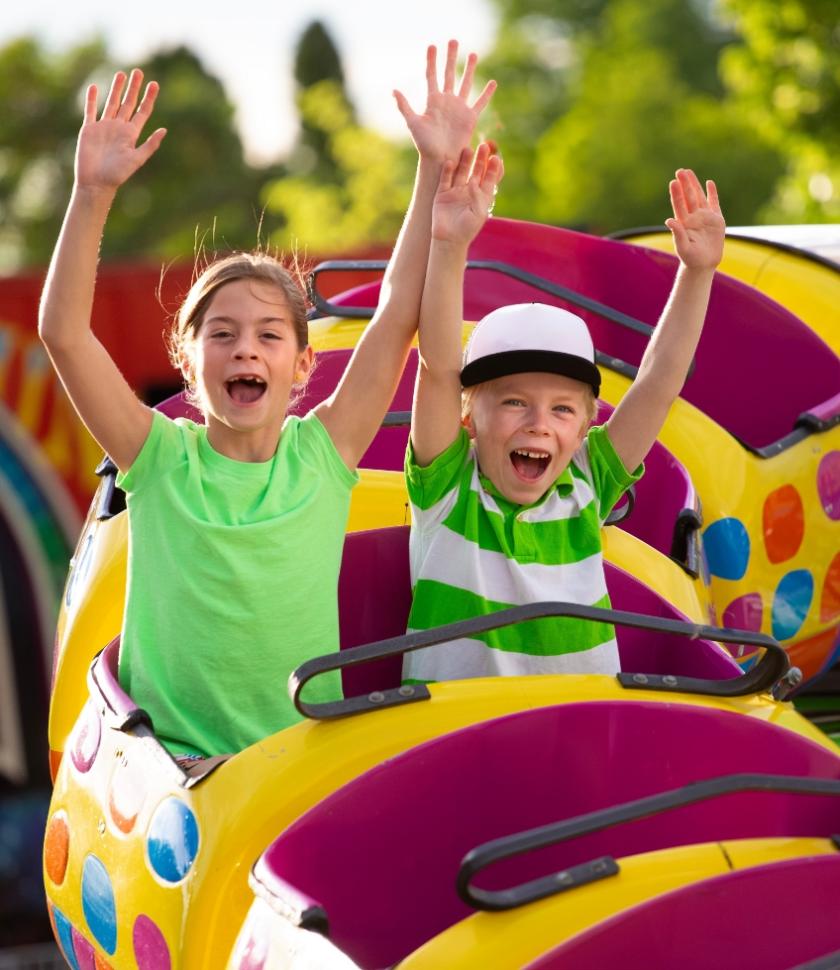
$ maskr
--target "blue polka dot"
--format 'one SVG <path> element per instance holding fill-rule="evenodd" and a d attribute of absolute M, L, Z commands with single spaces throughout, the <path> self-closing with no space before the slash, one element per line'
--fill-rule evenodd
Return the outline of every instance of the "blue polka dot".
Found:
<path fill-rule="evenodd" d="M 162 879 L 172 884 L 182 880 L 191 867 L 197 853 L 199 840 L 198 826 L 194 814 L 183 802 L 176 798 L 170 798 L 163 802 L 156 811 L 149 830 L 147 848 L 149 862 L 154 872 Z"/>
<path fill-rule="evenodd" d="M 88 855 L 84 863 L 82 879 L 82 904 L 84 914 L 92 935 L 110 956 L 115 952 L 117 936 L 116 911 L 112 883 L 105 867 L 99 859 L 92 855 Z"/>
<path fill-rule="evenodd" d="M 777 586 L 772 605 L 772 635 L 779 640 L 789 639 L 799 631 L 806 617 L 813 598 L 814 581 L 810 571 L 802 569 L 793 571 L 785 575 Z"/>
<path fill-rule="evenodd" d="M 66 916 L 57 908 L 53 907 L 52 912 L 55 924 L 58 941 L 64 957 L 69 966 L 74 970 L 79 970 L 78 964 L 75 954 L 72 937 L 72 927 Z"/>
<path fill-rule="evenodd" d="M 710 573 L 723 579 L 734 580 L 741 579 L 746 572 L 750 554 L 750 540 L 746 529 L 738 518 L 723 518 L 711 524 L 703 533 L 703 541 Z"/>

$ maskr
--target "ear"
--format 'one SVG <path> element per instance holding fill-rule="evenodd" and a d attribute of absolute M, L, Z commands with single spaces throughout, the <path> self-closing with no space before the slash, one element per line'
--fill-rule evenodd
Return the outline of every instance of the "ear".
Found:
<path fill-rule="evenodd" d="M 195 381 L 195 370 L 194 363 L 190 355 L 183 350 L 179 356 L 179 367 L 185 382 L 189 386 L 193 386 Z"/>
<path fill-rule="evenodd" d="M 314 352 L 310 344 L 298 354 L 296 362 L 294 374 L 294 382 L 298 384 L 305 382 L 311 372 L 314 361 Z"/>
<path fill-rule="evenodd" d="M 466 430 L 470 439 L 474 439 L 476 436 L 476 432 L 471 413 L 462 417 L 461 422 L 462 425 Z"/>

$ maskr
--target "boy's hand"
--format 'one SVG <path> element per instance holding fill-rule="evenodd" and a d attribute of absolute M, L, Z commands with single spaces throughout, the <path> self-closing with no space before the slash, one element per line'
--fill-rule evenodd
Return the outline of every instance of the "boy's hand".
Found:
<path fill-rule="evenodd" d="M 482 143 L 474 154 L 467 148 L 463 149 L 457 164 L 451 160 L 445 161 L 441 174 L 433 209 L 432 238 L 452 243 L 469 244 L 483 226 L 493 207 L 497 187 L 503 175 L 503 166 L 500 156 L 491 153 L 490 145 Z"/>
<path fill-rule="evenodd" d="M 447 159 L 458 159 L 463 148 L 469 146 L 478 117 L 489 102 L 496 87 L 496 81 L 488 82 L 472 106 L 468 102 L 478 56 L 471 53 L 468 57 L 457 93 L 455 89 L 455 76 L 459 42 L 451 40 L 448 44 L 442 91 L 437 80 L 436 48 L 430 45 L 427 51 L 427 102 L 423 114 L 415 114 L 402 92 L 394 91 L 398 107 L 406 122 L 415 145 L 421 157 L 442 163 Z"/>
<path fill-rule="evenodd" d="M 101 117 L 98 121 L 96 115 L 98 90 L 94 84 L 89 87 L 86 94 L 84 121 L 78 138 L 75 168 L 76 186 L 86 189 L 114 191 L 134 174 L 158 148 L 166 132 L 164 128 L 157 129 L 141 145 L 137 144 L 142 129 L 150 117 L 159 87 L 154 81 L 148 84 L 141 103 L 137 105 L 144 74 L 135 68 L 127 79 L 123 71 L 115 74 Z"/>
<path fill-rule="evenodd" d="M 715 269 L 722 259 L 725 231 L 725 222 L 720 209 L 715 182 L 707 180 L 705 194 L 695 173 L 689 169 L 679 169 L 669 185 L 669 191 L 674 217 L 666 220 L 665 224 L 672 232 L 676 252 L 682 263 L 687 267 L 702 269 Z"/>

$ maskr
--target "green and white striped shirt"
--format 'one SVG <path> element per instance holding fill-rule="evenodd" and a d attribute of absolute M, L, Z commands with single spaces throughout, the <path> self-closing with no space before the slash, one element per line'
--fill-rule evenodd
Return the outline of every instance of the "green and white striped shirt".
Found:
<path fill-rule="evenodd" d="M 410 442 L 406 459 L 406 476 L 412 512 L 410 551 L 413 600 L 408 630 L 422 630 L 523 604 L 553 600 L 608 607 L 600 530 L 607 515 L 626 488 L 641 477 L 643 465 L 631 474 L 626 471 L 602 425 L 591 429 L 566 470 L 540 500 L 526 507 L 507 501 L 480 471 L 466 431 L 426 468 L 416 464 Z M 546 618 L 406 654 L 403 679 L 411 682 L 544 673 L 616 673 L 620 665 L 613 626 L 567 618 Z"/>

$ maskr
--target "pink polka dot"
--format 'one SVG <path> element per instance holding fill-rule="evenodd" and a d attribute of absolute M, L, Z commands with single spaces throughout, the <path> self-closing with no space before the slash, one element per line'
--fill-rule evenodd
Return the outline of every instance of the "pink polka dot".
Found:
<path fill-rule="evenodd" d="M 87 703 L 80 718 L 81 722 L 78 729 L 71 755 L 73 763 L 79 772 L 84 773 L 90 770 L 98 752 L 101 739 L 101 725 L 97 713 L 92 704 Z"/>
<path fill-rule="evenodd" d="M 92 945 L 73 927 L 71 932 L 72 936 L 73 950 L 75 955 L 79 970 L 95 970 L 95 953 Z"/>
<path fill-rule="evenodd" d="M 835 450 L 826 454 L 822 459 L 818 468 L 817 477 L 817 491 L 824 510 L 830 519 L 840 520 L 840 451 Z"/>
<path fill-rule="evenodd" d="M 763 603 L 761 595 L 757 592 L 746 594 L 730 602 L 723 612 L 722 623 L 724 627 L 758 632 L 761 628 L 763 616 Z"/>
<path fill-rule="evenodd" d="M 135 958 L 138 970 L 171 970 L 171 960 L 167 944 L 162 933 L 155 923 L 148 917 L 140 914 L 135 921 L 132 935 Z"/>

